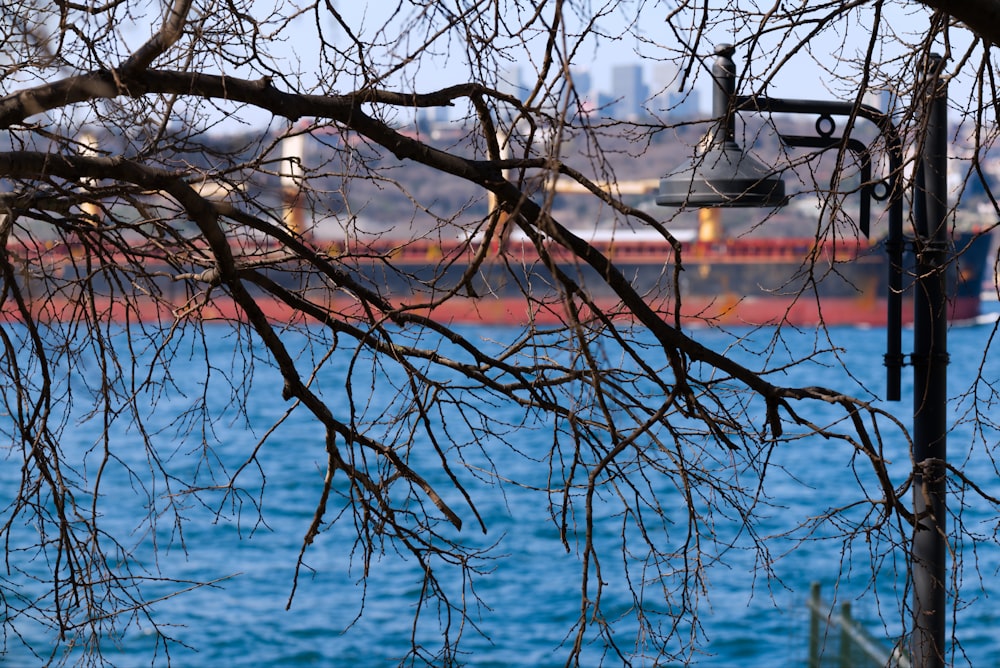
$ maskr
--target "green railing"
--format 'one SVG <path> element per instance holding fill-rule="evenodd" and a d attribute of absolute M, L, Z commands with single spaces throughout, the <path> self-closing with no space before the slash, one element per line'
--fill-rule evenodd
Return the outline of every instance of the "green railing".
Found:
<path fill-rule="evenodd" d="M 835 666 L 842 668 L 910 668 L 910 660 L 900 642 L 890 647 L 876 639 L 852 618 L 850 601 L 842 603 L 838 613 L 821 601 L 819 583 L 812 583 L 808 605 L 810 611 L 809 668 L 827 668 Z"/>

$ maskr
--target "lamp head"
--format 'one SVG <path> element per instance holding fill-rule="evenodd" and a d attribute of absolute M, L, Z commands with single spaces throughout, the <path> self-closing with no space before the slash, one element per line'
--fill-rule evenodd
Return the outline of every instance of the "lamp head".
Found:
<path fill-rule="evenodd" d="M 661 178 L 656 203 L 665 206 L 728 207 L 778 207 L 788 202 L 783 181 L 751 155 L 745 153 L 735 142 L 734 121 L 735 65 L 732 59 L 734 48 L 726 43 L 715 48 L 716 60 L 712 68 L 713 90 L 713 112 L 718 121 L 717 126 L 700 142 L 692 159 L 676 171 Z"/>
<path fill-rule="evenodd" d="M 694 158 L 674 172 L 661 178 L 656 203 L 663 206 L 724 207 L 765 207 L 772 208 L 782 206 L 788 201 L 783 180 L 752 156 L 743 152 L 734 141 L 711 141 L 704 149 L 697 152 Z"/>

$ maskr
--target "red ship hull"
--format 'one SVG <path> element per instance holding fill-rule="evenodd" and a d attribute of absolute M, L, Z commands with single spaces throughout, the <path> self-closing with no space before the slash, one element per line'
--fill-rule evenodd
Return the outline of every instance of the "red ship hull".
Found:
<path fill-rule="evenodd" d="M 748 240 L 685 244 L 680 271 L 672 263 L 673 250 L 662 241 L 632 239 L 591 243 L 610 258 L 642 299 L 668 320 L 678 318 L 686 325 L 840 325 L 885 326 L 887 318 L 888 258 L 880 244 L 845 243 L 816 245 L 811 240 Z M 367 245 L 363 252 L 331 253 L 333 264 L 358 285 L 394 305 L 407 307 L 442 322 L 499 325 L 557 325 L 567 322 L 567 311 L 551 274 L 526 243 L 509 244 L 504 254 L 489 257 L 469 273 L 475 250 L 471 244 L 437 244 L 421 240 L 392 247 Z M 209 299 L 167 279 L 125 299 L 111 297 L 112 291 L 95 287 L 93 299 L 38 285 L 28 285 L 29 309 L 40 320 L 66 321 L 92 315 L 113 320 L 235 319 L 244 317 L 238 306 L 217 287 Z M 980 315 L 980 298 L 990 245 L 989 237 L 963 233 L 955 239 L 956 254 L 950 270 L 950 316 L 953 321 L 970 320 Z M 291 271 L 270 270 L 267 276 L 287 289 L 305 294 L 312 302 L 343 317 L 364 319 L 365 311 L 351 291 L 314 272 L 299 269 Z M 582 287 L 596 308 L 613 318 L 628 318 L 619 298 L 596 272 L 555 247 L 550 250 L 561 271 Z M 257 306 L 275 322 L 305 321 L 305 315 L 274 297 L 256 293 Z M 10 299 L 0 311 L 4 320 L 23 319 Z M 912 299 L 904 298 L 903 322 L 912 322 Z M 457 284 L 463 287 L 446 299 L 435 298 Z M 584 319 L 590 309 L 577 298 L 576 308 Z M 158 297 L 139 296 L 143 291 Z"/>

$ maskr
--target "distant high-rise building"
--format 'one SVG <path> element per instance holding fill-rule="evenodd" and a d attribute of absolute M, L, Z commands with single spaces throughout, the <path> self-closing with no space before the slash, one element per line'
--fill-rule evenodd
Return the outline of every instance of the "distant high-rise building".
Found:
<path fill-rule="evenodd" d="M 420 109 L 417 113 L 417 121 L 418 125 L 421 129 L 426 130 L 438 125 L 448 123 L 450 119 L 450 107 L 432 107 L 425 109 Z"/>
<path fill-rule="evenodd" d="M 644 81 L 642 65 L 634 64 L 614 66 L 611 71 L 612 80 L 610 94 L 613 101 L 610 109 L 606 110 L 605 114 L 624 120 L 633 120 L 647 115 L 644 108 L 648 95 L 648 90 Z"/>
<path fill-rule="evenodd" d="M 862 99 L 864 104 L 875 108 L 883 112 L 886 112 L 891 114 L 895 112 L 898 105 L 898 97 L 893 90 L 884 89 L 870 89 L 866 91 Z"/>
<path fill-rule="evenodd" d="M 522 69 L 518 64 L 501 70 L 498 75 L 497 88 L 500 92 L 511 95 L 523 101 L 529 91 L 523 80 Z"/>
<path fill-rule="evenodd" d="M 701 116 L 699 91 L 695 89 L 691 89 L 683 92 L 670 92 L 667 94 L 668 110 L 668 117 L 672 119 L 689 119 L 696 118 Z"/>
<path fill-rule="evenodd" d="M 653 94 L 658 95 L 672 91 L 677 91 L 680 86 L 680 73 L 678 67 L 671 63 L 664 62 L 654 66 L 652 71 L 653 75 Z"/>
<path fill-rule="evenodd" d="M 590 99 L 592 82 L 590 71 L 573 68 L 571 71 L 571 76 L 575 90 L 581 100 Z"/>
<path fill-rule="evenodd" d="M 654 111 L 669 119 L 686 119 L 696 117 L 700 115 L 698 91 L 690 86 L 685 90 L 681 90 L 680 74 L 677 67 L 667 62 L 654 67 L 654 88 L 652 92 L 654 99 Z"/>
<path fill-rule="evenodd" d="M 592 113 L 596 106 L 595 96 L 592 91 L 592 79 L 589 71 L 575 68 L 570 70 L 570 75 L 575 93 L 575 98 L 570 102 L 577 105 L 576 112 L 582 115 L 588 115 Z"/>

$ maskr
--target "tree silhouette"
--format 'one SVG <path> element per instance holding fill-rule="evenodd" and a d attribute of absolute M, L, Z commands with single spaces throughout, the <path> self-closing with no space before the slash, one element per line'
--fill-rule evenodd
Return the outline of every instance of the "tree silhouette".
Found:
<path fill-rule="evenodd" d="M 726 333 L 723 347 L 704 340 L 721 326 L 719 311 L 686 310 L 685 274 L 696 262 L 675 230 L 690 223 L 690 213 L 644 208 L 625 193 L 624 183 L 662 175 L 671 165 L 642 162 L 662 145 L 693 145 L 712 124 L 696 122 L 664 104 L 666 88 L 651 90 L 641 118 L 612 118 L 577 87 L 579 72 L 606 40 L 629 39 L 646 60 L 673 66 L 672 93 L 690 93 L 707 75 L 714 44 L 732 41 L 746 66 L 737 81 L 740 94 L 765 94 L 797 60 L 815 58 L 826 68 L 832 94 L 860 103 L 872 88 L 906 101 L 895 119 L 906 142 L 918 141 L 928 102 L 915 83 L 932 49 L 945 53 L 949 74 L 973 92 L 952 102 L 964 148 L 963 174 L 997 208 L 984 171 L 996 134 L 992 48 L 997 42 L 996 3 L 837 3 L 762 11 L 734 3 L 664 7 L 614 1 L 597 8 L 580 2 L 401 3 L 355 15 L 328 3 L 174 2 L 30 2 L 5 6 L 0 168 L 3 375 L 7 467 L 19 470 L 3 506 L 8 570 L 0 586 L 8 644 L 17 642 L 21 624 L 45 622 L 58 631 L 60 646 L 34 650 L 54 662 L 70 647 L 86 647 L 83 661 L 99 663 L 104 639 L 149 621 L 169 654 L 173 639 L 156 612 L 160 599 L 206 583 L 174 581 L 132 558 L 142 550 L 182 544 L 188 502 L 256 520 L 266 492 L 243 481 L 260 473 L 269 430 L 234 465 L 215 453 L 252 395 L 284 407 L 275 429 L 293 412 L 308 414 L 316 430 L 296 446 L 326 462 L 312 520 L 304 529 L 300 568 L 318 536 L 335 524 L 351 527 L 364 578 L 379 555 L 398 553 L 418 563 L 424 579 L 413 615 L 441 624 L 441 646 L 414 645 L 410 660 L 456 663 L 476 604 L 442 583 L 445 570 L 476 583 L 503 550 L 468 537 L 490 530 L 476 500 L 487 488 L 533 487 L 505 469 L 505 455 L 519 452 L 518 430 L 529 425 L 551 434 L 549 451 L 529 453 L 545 480 L 536 490 L 566 548 L 579 556 L 579 616 L 567 631 L 565 661 L 574 664 L 591 641 L 607 647 L 606 660 L 685 660 L 703 642 L 696 619 L 711 588 L 705 564 L 726 558 L 728 544 L 714 526 L 731 523 L 748 537 L 765 573 L 777 557 L 757 521 L 767 503 L 772 454 L 811 435 L 849 445 L 859 481 L 856 502 L 798 520 L 801 533 L 827 527 L 846 552 L 856 546 L 881 564 L 910 541 L 909 477 L 893 469 L 883 451 L 887 439 L 909 438 L 906 425 L 866 387 L 785 386 L 782 371 L 840 354 L 820 322 L 809 354 L 788 359 L 784 325 Z M 864 186 L 846 144 L 832 156 L 783 149 L 772 130 L 786 120 L 759 115 L 742 126 L 742 142 L 786 163 L 800 190 L 820 192 L 821 206 L 807 233 L 818 247 L 856 238 L 850 204 Z M 624 241 L 637 229 L 670 250 L 652 290 L 634 280 L 613 250 L 564 221 L 560 188 L 576 188 L 588 214 Z M 125 484 L 144 501 L 132 527 L 118 531 L 101 522 L 112 484 Z M 605 572 L 616 559 L 625 564 L 633 610 L 616 621 L 603 606 Z M 788 301 L 815 299 L 814 287 L 849 270 L 805 255 Z M 979 447 L 992 455 L 993 380 L 980 372 L 967 391 L 982 427 Z M 619 509 L 620 553 L 606 555 L 593 539 L 601 508 L 610 498 Z M 511 318 L 518 332 L 491 342 L 452 319 L 471 310 L 484 320 Z M 996 505 L 983 481 L 997 472 L 948 469 L 951 489 Z M 193 366 L 226 389 L 224 406 L 205 383 L 198 397 L 180 392 L 174 370 Z M 420 122 L 433 109 L 450 109 L 454 133 L 436 138 Z M 321 380 L 336 352 L 352 359 L 340 387 L 325 388 Z M 893 28 L 898 12 L 926 14 L 926 29 L 912 36 Z M 853 117 L 843 131 L 879 151 L 886 148 Z M 221 327 L 232 344 L 224 353 L 196 343 Z M 520 294 L 516 313 L 499 312 L 495 292 Z M 279 369 L 282 387 L 253 381 L 261 366 Z M 428 71 L 447 67 L 460 77 L 439 87 Z M 510 64 L 521 64 L 520 89 L 506 78 Z M 831 409 L 823 423 L 810 417 L 815 404 Z M 766 345 L 749 356 L 740 353 L 763 335 Z M 912 164 L 898 173 L 909 191 Z M 833 36 L 839 55 L 821 51 Z"/>

